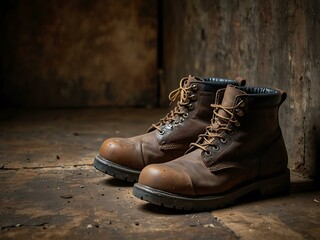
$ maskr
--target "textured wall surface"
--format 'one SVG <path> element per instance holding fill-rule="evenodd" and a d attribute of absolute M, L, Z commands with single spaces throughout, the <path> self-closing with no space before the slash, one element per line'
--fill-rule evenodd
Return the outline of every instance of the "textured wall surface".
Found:
<path fill-rule="evenodd" d="M 17 0 L 2 0 L 1 5 L 1 56 L 2 100 L 11 105 L 34 106 L 124 106 L 151 105 L 156 104 L 157 58 L 157 0 L 102 0 L 70 0 L 66 1 L 58 0 L 33 0 L 29 1 Z"/>
<path fill-rule="evenodd" d="M 320 82 L 320 1 L 316 0 L 278 1 L 235 0 L 229 1 L 219 0 L 187 1 L 179 0 L 175 1 L 165 0 L 163 8 L 164 15 L 164 74 L 162 85 L 162 100 L 166 99 L 167 92 L 176 87 L 179 79 L 188 74 L 203 76 L 214 76 L 232 78 L 239 76 L 245 77 L 250 85 L 274 87 L 284 89 L 288 94 L 288 98 L 280 110 L 281 123 L 289 154 L 290 167 L 312 176 L 319 175 L 320 123 L 320 104 L 319 100 Z"/>
<path fill-rule="evenodd" d="M 320 105 L 319 101 L 320 81 L 320 1 L 316 0 L 263 1 L 259 0 L 187 0 L 164 0 L 160 2 L 163 9 L 163 48 L 157 49 L 157 0 L 106 0 L 100 1 L 72 0 L 68 1 L 56 0 L 41 1 L 3 0 L 1 4 L 0 40 L 1 62 L 0 100 L 2 104 L 29 106 L 136 106 L 153 105 L 157 103 L 157 50 L 163 60 L 163 76 L 160 83 L 160 102 L 165 105 L 168 93 L 177 87 L 179 79 L 189 74 L 233 78 L 237 76 L 245 77 L 250 85 L 274 87 L 287 91 L 289 97 L 280 109 L 280 119 L 289 154 L 290 167 L 310 176 L 320 175 L 320 120 Z"/>

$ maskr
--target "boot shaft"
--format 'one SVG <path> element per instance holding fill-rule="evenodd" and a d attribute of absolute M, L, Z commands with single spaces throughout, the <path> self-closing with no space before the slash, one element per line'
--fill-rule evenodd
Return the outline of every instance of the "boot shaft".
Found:
<path fill-rule="evenodd" d="M 211 135 L 216 136 L 208 146 L 207 151 L 203 153 L 203 160 L 206 165 L 213 173 L 228 168 L 240 168 L 244 170 L 249 178 L 261 177 L 274 174 L 285 170 L 288 162 L 286 149 L 279 124 L 278 111 L 280 106 L 286 97 L 286 93 L 273 89 L 267 88 L 237 87 L 229 86 L 224 90 L 219 90 L 217 94 L 214 118 L 211 125 L 213 127 Z"/>
<path fill-rule="evenodd" d="M 236 87 L 228 85 L 226 89 L 217 92 L 216 102 L 210 106 L 214 108 L 211 124 L 206 128 L 206 132 L 199 135 L 198 141 L 191 143 L 191 148 L 182 156 L 174 160 L 160 164 L 152 164 L 144 168 L 140 175 L 138 183 L 134 187 L 133 193 L 137 197 L 148 202 L 178 209 L 191 209 L 202 210 L 219 208 L 232 203 L 241 197 L 253 192 L 265 195 L 286 194 L 290 188 L 290 173 L 287 167 L 287 154 L 279 124 L 278 115 L 279 107 L 286 97 L 285 93 L 274 89 L 264 88 Z"/>

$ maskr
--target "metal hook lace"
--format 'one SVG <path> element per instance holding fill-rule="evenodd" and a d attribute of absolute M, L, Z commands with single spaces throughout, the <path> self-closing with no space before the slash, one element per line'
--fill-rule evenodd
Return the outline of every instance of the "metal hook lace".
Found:
<path fill-rule="evenodd" d="M 239 103 L 234 106 L 230 107 L 222 106 L 223 105 L 211 104 L 212 105 L 210 106 L 214 108 L 213 115 L 214 117 L 212 118 L 211 123 L 206 129 L 206 131 L 204 134 L 200 134 L 199 137 L 198 141 L 195 143 L 191 143 L 190 146 L 193 146 L 207 152 L 207 148 L 212 145 L 217 150 L 217 146 L 213 143 L 215 139 L 221 139 L 225 140 L 222 134 L 223 131 L 232 132 L 232 130 L 229 125 L 230 122 L 234 124 L 240 124 L 236 118 L 232 111 L 233 110 L 237 108 L 242 104 L 243 100 L 242 99 Z M 219 113 L 220 108 L 221 109 L 225 112 L 227 116 L 224 116 L 220 114 Z"/>
<path fill-rule="evenodd" d="M 180 95 L 180 98 L 178 102 L 177 101 L 177 106 L 173 109 L 163 118 L 156 124 L 152 124 L 152 128 L 153 127 L 159 131 L 161 131 L 161 126 L 166 123 L 171 123 L 169 122 L 175 121 L 177 115 L 183 115 L 185 112 L 184 106 L 185 106 L 190 103 L 189 102 L 189 93 L 192 87 L 190 86 L 184 86 L 186 80 L 187 82 L 188 78 L 189 77 L 185 77 L 180 80 L 179 88 L 176 89 L 169 93 L 170 106 Z"/>

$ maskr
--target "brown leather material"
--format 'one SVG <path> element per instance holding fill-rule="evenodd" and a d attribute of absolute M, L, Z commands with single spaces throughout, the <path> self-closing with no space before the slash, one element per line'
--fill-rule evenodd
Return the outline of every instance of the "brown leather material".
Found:
<path fill-rule="evenodd" d="M 139 184 L 163 191 L 175 194 L 194 197 L 224 193 L 261 179 L 271 177 L 286 171 L 288 162 L 286 149 L 279 125 L 278 112 L 279 107 L 283 101 L 283 92 L 271 89 L 227 86 L 226 90 L 218 90 L 213 118 L 205 134 L 200 135 L 198 141 L 193 144 L 186 154 L 172 161 L 161 164 L 152 164 L 143 169 L 139 178 Z"/>
<path fill-rule="evenodd" d="M 198 135 L 205 131 L 206 126 L 210 124 L 212 113 L 212 109 L 209 105 L 214 101 L 217 90 L 227 86 L 227 84 L 239 84 L 234 80 L 228 80 L 204 79 L 190 76 L 181 81 L 180 88 L 174 91 L 170 95 L 171 99 L 177 98 L 177 106 L 156 124 L 153 124 L 148 133 L 129 138 L 111 138 L 106 140 L 102 145 L 99 152 L 100 157 L 119 165 L 128 167 L 132 169 L 140 170 L 147 165 L 155 163 L 163 163 L 174 159 L 184 154 L 189 147 L 189 144 L 197 139 Z"/>
<path fill-rule="evenodd" d="M 245 177 L 245 172 L 233 169 L 229 169 L 222 173 L 223 172 L 212 173 L 209 168 L 206 167 L 201 158 L 201 150 L 199 149 L 193 151 L 186 155 L 166 163 L 158 164 L 152 164 L 144 168 L 141 172 L 138 183 L 167 192 L 189 196 L 199 196 L 218 193 L 226 191 L 236 184 L 239 184 Z"/>

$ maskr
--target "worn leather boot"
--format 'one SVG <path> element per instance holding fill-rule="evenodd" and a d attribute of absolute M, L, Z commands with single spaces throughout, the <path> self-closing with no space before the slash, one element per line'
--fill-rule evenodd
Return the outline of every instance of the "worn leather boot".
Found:
<path fill-rule="evenodd" d="M 141 170 L 147 165 L 154 163 L 163 163 L 171 160 L 183 155 L 188 148 L 191 142 L 196 141 L 199 134 L 204 132 L 206 127 L 210 122 L 212 111 L 210 104 L 214 101 L 217 89 L 225 88 L 228 84 L 236 84 L 244 85 L 246 81 L 240 78 L 236 80 L 231 80 L 215 78 L 201 78 L 189 76 L 181 80 L 179 88 L 170 93 L 169 98 L 172 102 L 178 100 L 176 106 L 163 118 L 157 124 L 153 124 L 146 134 L 141 135 L 129 138 L 111 138 L 106 140 L 102 145 L 99 152 L 94 161 L 95 168 L 116 178 L 133 182 L 137 181 Z"/>
<path fill-rule="evenodd" d="M 211 123 L 207 128 L 205 133 L 200 135 L 197 141 L 191 144 L 191 147 L 186 154 L 172 161 L 161 164 L 152 164 L 144 168 L 141 172 L 138 183 L 134 184 L 133 195 L 151 203 L 171 208 L 202 211 L 223 207 L 231 204 L 240 197 L 252 192 L 258 192 L 264 195 L 288 194 L 290 182 L 290 175 L 287 166 L 287 153 L 278 119 L 278 109 L 286 97 L 286 93 L 274 89 L 249 87 L 237 87 L 228 85 L 225 90 L 219 90 L 217 94 L 216 103 L 212 105 L 214 109 Z"/>

